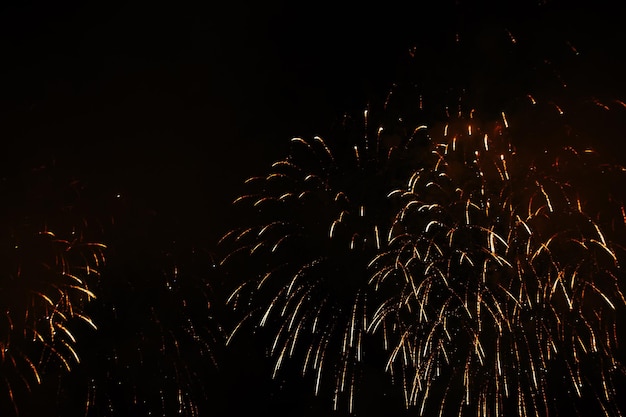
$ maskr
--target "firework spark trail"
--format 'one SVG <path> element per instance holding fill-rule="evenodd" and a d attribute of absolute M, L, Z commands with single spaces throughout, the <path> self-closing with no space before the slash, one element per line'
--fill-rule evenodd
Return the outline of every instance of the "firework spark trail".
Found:
<path fill-rule="evenodd" d="M 569 392 L 566 402 L 600 410 L 607 415 L 618 415 L 614 380 L 622 370 L 616 358 L 616 318 L 624 306 L 620 266 L 623 259 L 624 207 L 614 188 L 594 184 L 624 184 L 622 167 L 600 161 L 588 147 L 592 136 L 580 128 L 581 115 L 623 109 L 620 101 L 579 94 L 562 68 L 575 64 L 583 53 L 567 39 L 549 39 L 538 54 L 527 32 L 502 27 L 493 37 L 501 51 L 472 50 L 481 41 L 457 32 L 454 48 L 434 60 L 417 48 L 411 48 L 408 78 L 395 84 L 384 101 L 385 112 L 378 124 L 371 123 L 371 108 L 364 111 L 365 134 L 352 135 L 344 144 L 331 139 L 293 139 L 293 155 L 274 164 L 268 175 L 248 180 L 251 191 L 237 199 L 234 205 L 245 206 L 240 215 L 242 225 L 222 238 L 226 254 L 222 263 L 234 280 L 230 304 L 245 317 L 236 325 L 233 334 L 250 325 L 274 330 L 269 351 L 275 360 L 274 377 L 291 356 L 303 355 L 303 373 L 314 373 L 317 393 L 323 371 L 335 379 L 335 406 L 339 395 L 349 390 L 350 410 L 354 401 L 349 368 L 367 357 L 369 334 L 381 334 L 389 354 L 386 367 L 403 386 L 406 407 L 416 406 L 421 415 L 552 415 L 559 410 L 563 384 Z M 560 50 L 553 59 L 545 54 L 554 48 Z"/>
<path fill-rule="evenodd" d="M 80 209 L 81 197 L 78 191 L 80 184 L 67 178 L 57 179 L 58 173 L 50 164 L 2 183 L 3 196 L 8 202 L 2 216 L 3 236 L 1 254 L 0 304 L 4 310 L 0 319 L 0 359 L 2 387 L 1 407 L 7 415 L 17 414 L 26 406 L 33 387 L 40 384 L 50 373 L 67 372 L 81 361 L 75 330 L 80 321 L 91 327 L 97 327 L 85 309 L 88 303 L 95 298 L 93 289 L 104 263 L 104 244 L 94 238 L 94 226 Z"/>
<path fill-rule="evenodd" d="M 424 122 L 433 142 L 433 159 L 420 166 L 404 188 L 390 192 L 390 196 L 404 202 L 389 236 L 389 249 L 373 260 L 374 287 L 390 296 L 377 310 L 369 330 L 394 329 L 396 344 L 390 350 L 389 368 L 393 373 L 398 365 L 403 376 L 407 406 L 416 405 L 420 413 L 438 412 L 442 415 L 502 415 L 511 412 L 521 415 L 551 415 L 563 407 L 556 398 L 565 382 L 572 397 L 561 403 L 619 416 L 614 378 L 622 373 L 617 354 L 616 317 L 623 311 L 622 276 L 624 221 L 619 185 L 624 183 L 624 168 L 602 160 L 588 146 L 596 142 L 598 132 L 592 131 L 581 121 L 619 119 L 621 101 L 579 94 L 548 59 L 537 65 L 544 74 L 541 84 L 519 88 L 513 81 L 501 100 L 489 103 L 492 114 L 476 116 L 472 106 L 486 102 L 472 97 L 471 91 L 460 87 L 462 101 L 447 104 L 446 121 Z M 496 120 L 494 109 L 502 115 L 492 129 L 476 126 L 482 120 Z M 521 47 L 516 37 L 509 31 L 511 50 Z M 570 52 L 568 61 L 580 52 L 567 41 Z M 422 95 L 414 101 L 423 107 Z"/>
<path fill-rule="evenodd" d="M 226 253 L 222 265 L 234 279 L 234 291 L 229 302 L 251 325 L 276 329 L 269 353 L 275 359 L 274 378 L 288 358 L 301 357 L 303 374 L 314 375 L 314 390 L 317 395 L 325 385 L 334 385 L 333 405 L 338 409 L 341 396 L 347 396 L 349 409 L 353 410 L 355 385 L 360 364 L 368 354 L 365 340 L 372 301 L 369 294 L 367 265 L 371 256 L 379 251 L 384 238 L 380 232 L 388 227 L 393 211 L 386 203 L 386 188 L 391 184 L 401 184 L 412 165 L 411 158 L 418 158 L 424 144 L 419 132 L 407 132 L 402 121 L 387 124 L 385 131 L 371 120 L 371 108 L 363 112 L 361 123 L 347 117 L 338 131 L 328 140 L 317 137 L 310 139 L 292 138 L 292 151 L 286 159 L 274 163 L 266 176 L 252 178 L 246 182 L 251 191 L 235 200 L 235 207 L 242 210 L 239 218 L 243 225 L 227 234 L 220 243 Z M 244 326 L 241 322 L 235 326 L 234 333 Z"/>
<path fill-rule="evenodd" d="M 121 194 L 90 189 L 78 181 L 56 180 L 57 172 L 46 166 L 17 179 L 25 184 L 3 183 L 3 193 L 15 210 L 6 210 L 3 217 L 6 233 L 1 252 L 3 276 L 0 298 L 4 310 L 2 320 L 2 379 L 7 395 L 2 401 L 2 410 L 8 414 L 35 415 L 46 411 L 49 415 L 112 416 L 131 410 L 138 415 L 170 415 L 196 416 L 203 413 L 212 396 L 205 388 L 216 365 L 217 348 L 223 344 L 223 332 L 214 317 L 216 308 L 208 280 L 216 266 L 209 252 L 173 243 L 176 239 L 168 234 L 172 226 L 153 217 L 152 212 Z M 46 410 L 37 410 L 37 403 L 46 404 Z M 105 266 L 103 242 L 108 245 Z"/>
<path fill-rule="evenodd" d="M 454 132 L 447 125 L 441 134 L 433 133 L 432 161 L 419 169 L 403 189 L 391 193 L 404 202 L 390 233 L 389 248 L 372 261 L 376 288 L 392 287 L 388 301 L 382 303 L 372 320 L 372 329 L 395 328 L 397 342 L 388 362 L 391 370 L 399 365 L 405 378 L 406 404 L 418 406 L 421 414 L 429 407 L 441 407 L 441 413 L 486 416 L 498 409 L 498 415 L 505 415 L 513 403 L 521 415 L 550 415 L 556 408 L 555 369 L 567 369 L 569 390 L 581 399 L 591 397 L 607 415 L 617 415 L 613 383 L 616 370 L 614 326 L 617 312 L 625 302 L 619 280 L 623 252 L 619 235 L 625 230 L 619 201 L 608 196 L 605 207 L 589 200 L 588 183 L 590 177 L 601 183 L 623 182 L 623 168 L 599 165 L 592 155 L 568 149 L 554 157 L 546 157 L 550 164 L 524 162 L 504 135 L 478 147 L 472 136 L 484 137 L 479 127 L 467 128 L 463 118 Z M 598 393 L 589 392 L 595 381 L 602 381 L 604 389 Z"/>
<path fill-rule="evenodd" d="M 99 298 L 88 307 L 89 314 L 99 325 L 98 331 L 83 329 L 84 342 L 79 345 L 85 359 L 72 373 L 60 379 L 60 388 L 70 400 L 59 401 L 57 409 L 58 415 L 111 416 L 129 412 L 135 415 L 165 415 L 198 416 L 206 413 L 212 398 L 209 388 L 212 374 L 217 368 L 218 347 L 224 343 L 223 332 L 215 316 L 216 307 L 215 298 L 211 284 L 216 265 L 210 252 L 179 241 L 168 232 L 172 228 L 162 217 L 134 202 L 115 219 L 115 226 L 107 235 L 115 250 L 109 257 L 108 263 L 94 289 Z"/>

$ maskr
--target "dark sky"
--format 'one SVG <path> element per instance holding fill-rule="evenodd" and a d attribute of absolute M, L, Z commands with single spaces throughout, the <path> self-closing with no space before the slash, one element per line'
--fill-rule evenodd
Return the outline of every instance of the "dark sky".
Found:
<path fill-rule="evenodd" d="M 371 97 L 380 97 L 401 72 L 407 49 L 413 45 L 427 52 L 430 75 L 449 76 L 454 69 L 438 67 L 436 60 L 447 55 L 451 34 L 458 31 L 469 38 L 492 27 L 537 28 L 538 36 L 559 34 L 575 40 L 584 53 L 598 55 L 595 83 L 609 79 L 610 89 L 621 88 L 617 67 L 624 60 L 620 55 L 619 13 L 600 3 L 572 5 L 550 2 L 540 8 L 535 1 L 518 1 L 506 9 L 497 2 L 434 2 L 438 6 L 396 2 L 366 4 L 361 2 L 329 2 L 298 4 L 290 2 L 138 2 L 64 2 L 56 3 L 23 1 L 13 6 L 2 5 L 0 28 L 3 59 L 0 84 L 0 123 L 10 162 L 27 161 L 38 151 L 53 153 L 78 169 L 97 170 L 96 176 L 119 178 L 163 200 L 194 206 L 219 217 L 219 207 L 237 193 L 231 187 L 285 153 L 289 137 L 321 134 L 345 112 L 360 112 Z M 495 83 L 507 83 L 489 72 L 489 63 L 499 62 L 487 45 L 481 51 L 479 39 L 476 56 L 455 65 L 458 72 L 492 77 Z"/>
<path fill-rule="evenodd" d="M 581 71 L 592 75 L 579 84 L 581 89 L 624 98 L 624 16 L 612 2 L 556 2 L 518 1 L 506 8 L 495 2 L 434 1 L 430 2 L 290 2 L 286 1 L 178 2 L 110 1 L 15 2 L 0 6 L 0 132 L 3 144 L 2 173 L 5 177 L 53 159 L 64 170 L 108 194 L 125 193 L 177 218 L 178 225 L 195 240 L 210 240 L 223 233 L 230 201 L 240 192 L 239 186 L 246 177 L 264 171 L 272 161 L 285 155 L 290 137 L 322 134 L 346 112 L 361 112 L 369 99 L 382 97 L 396 77 L 402 76 L 409 48 L 416 45 L 428 58 L 420 68 L 436 82 L 459 73 L 469 81 L 490 79 L 505 92 L 508 78 L 489 70 L 502 61 L 488 38 L 492 28 L 510 27 L 528 35 L 528 48 L 544 55 L 551 35 L 571 39 L 586 56 Z M 264 379 L 267 369 L 243 367 L 224 387 L 218 409 L 244 413 L 273 409 L 281 415 L 314 415 L 318 403 L 306 406 L 308 414 L 300 414 L 307 395 L 286 384 L 247 385 L 236 378 Z M 446 61 L 451 38 L 458 30 L 475 46 L 461 62 Z M 621 143 L 601 143 L 620 152 Z M 257 352 L 241 359 L 254 364 Z M 282 397 L 273 391 L 283 385 Z"/>
<path fill-rule="evenodd" d="M 399 55 L 406 49 L 401 26 L 392 20 L 400 18 L 409 23 L 401 13 L 384 9 L 382 13 L 360 4 L 333 5 L 313 4 L 297 6 L 288 2 L 240 3 L 185 2 L 176 3 L 112 2 L 63 2 L 58 4 L 23 2 L 16 6 L 3 6 L 1 47 L 4 52 L 0 100 L 3 139 L 9 148 L 7 161 L 32 163 L 31 157 L 51 151 L 67 165 L 116 182 L 145 191 L 148 196 L 178 205 L 200 205 L 206 219 L 221 215 L 215 205 L 223 205 L 237 193 L 230 188 L 281 154 L 292 136 L 314 134 L 346 110 L 361 109 L 371 86 L 387 84 Z"/>

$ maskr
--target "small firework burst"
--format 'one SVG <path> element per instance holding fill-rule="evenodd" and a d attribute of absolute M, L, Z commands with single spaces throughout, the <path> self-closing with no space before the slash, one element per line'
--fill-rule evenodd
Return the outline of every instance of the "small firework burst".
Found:
<path fill-rule="evenodd" d="M 57 404 L 62 415 L 109 416 L 131 413 L 135 415 L 166 415 L 197 416 L 206 413 L 212 398 L 208 390 L 212 374 L 216 370 L 218 349 L 224 342 L 223 332 L 215 316 L 215 295 L 211 287 L 215 266 L 212 254 L 207 250 L 197 248 L 187 242 L 180 242 L 171 235 L 171 225 L 149 210 L 138 209 L 138 204 L 131 204 L 134 213 L 117 216 L 114 229 L 110 234 L 112 240 L 109 261 L 94 289 L 99 298 L 89 306 L 89 314 L 98 324 L 98 330 L 85 329 L 86 341 L 79 345 L 85 361 L 71 373 L 58 381 L 64 398 Z"/>
<path fill-rule="evenodd" d="M 98 233 L 80 210 L 79 182 L 60 177 L 52 165 L 48 164 L 39 168 L 6 180 L 2 187 L 2 194 L 6 201 L 2 215 L 0 298 L 2 313 L 0 317 L 0 359 L 2 387 L 2 410 L 17 413 L 27 400 L 24 395 L 30 393 L 34 385 L 40 384 L 45 373 L 60 368 L 68 371 L 80 361 L 74 329 L 78 320 L 93 326 L 93 322 L 86 312 L 86 306 L 95 296 L 92 288 L 104 263 L 104 246 L 101 241 L 93 238 Z"/>

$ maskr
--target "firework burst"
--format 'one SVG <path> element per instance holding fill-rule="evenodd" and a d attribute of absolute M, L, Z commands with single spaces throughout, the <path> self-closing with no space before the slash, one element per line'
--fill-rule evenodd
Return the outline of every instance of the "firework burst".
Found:
<path fill-rule="evenodd" d="M 501 135 L 493 137 L 471 119 L 460 120 L 457 127 L 448 123 L 441 132 L 433 131 L 432 160 L 414 173 L 405 187 L 391 192 L 404 203 L 389 233 L 389 249 L 373 259 L 373 284 L 381 293 L 394 294 L 382 303 L 372 319 L 372 331 L 390 329 L 396 342 L 390 342 L 389 370 L 401 373 L 407 406 L 417 406 L 421 415 L 521 415 L 548 416 L 562 408 L 563 383 L 567 384 L 567 401 L 581 404 L 591 399 L 605 415 L 620 415 L 615 405 L 614 376 L 623 372 L 616 358 L 617 339 L 616 316 L 623 311 L 622 273 L 624 220 L 622 203 L 613 195 L 594 192 L 591 184 L 623 183 L 624 168 L 600 163 L 592 152 L 579 153 L 572 148 L 528 162 L 514 150 L 504 132 L 505 119 L 494 129 Z"/>
<path fill-rule="evenodd" d="M 111 249 L 108 263 L 94 289 L 99 298 L 89 306 L 89 314 L 98 325 L 98 330 L 83 328 L 84 342 L 79 345 L 85 360 L 71 374 L 63 376 L 57 383 L 63 395 L 57 399 L 58 414 L 71 416 L 164 415 L 198 416 L 206 413 L 212 398 L 209 389 L 217 367 L 218 348 L 224 341 L 223 332 L 215 317 L 216 305 L 212 284 L 215 272 L 215 264 L 211 253 L 186 241 L 178 241 L 172 225 L 153 211 L 133 202 L 116 217 L 114 227 L 108 231 L 107 237 Z"/>
<path fill-rule="evenodd" d="M 406 132 L 402 119 L 388 124 L 386 130 L 371 122 L 369 108 L 360 121 L 346 117 L 328 141 L 317 136 L 311 139 L 293 138 L 290 156 L 273 164 L 267 176 L 250 178 L 246 183 L 249 191 L 234 202 L 239 218 L 245 224 L 225 235 L 220 244 L 227 254 L 222 262 L 228 274 L 238 283 L 228 303 L 245 317 L 234 327 L 233 335 L 248 322 L 255 328 L 268 328 L 274 331 L 268 353 L 275 360 L 274 373 L 275 378 L 288 358 L 299 357 L 303 375 L 313 374 L 316 395 L 325 383 L 334 388 L 333 402 L 336 409 L 342 395 L 346 395 L 351 410 L 360 364 L 366 354 L 366 331 L 372 302 L 368 287 L 367 262 L 379 250 L 385 239 L 382 233 L 390 223 L 394 211 L 385 197 L 387 186 L 401 183 L 411 168 L 410 158 L 418 158 L 424 145 L 418 137 Z"/>
<path fill-rule="evenodd" d="M 569 82 L 579 68 L 580 50 L 557 35 L 545 40 L 530 31 L 494 25 L 472 38 L 457 31 L 451 47 L 431 55 L 413 47 L 405 76 L 390 92 L 375 125 L 366 111 L 363 123 L 329 138 L 293 139 L 290 156 L 273 164 L 268 175 L 247 180 L 248 191 L 234 202 L 242 225 L 225 235 L 220 244 L 227 254 L 221 263 L 236 286 L 228 303 L 244 317 L 234 327 L 232 337 L 247 325 L 270 330 L 268 353 L 274 360 L 274 377 L 289 358 L 300 358 L 303 374 L 313 373 L 316 394 L 325 383 L 334 387 L 334 405 L 345 392 L 352 410 L 359 367 L 369 355 L 372 337 L 380 334 L 389 353 L 386 367 L 403 386 L 406 407 L 417 407 L 421 415 L 516 415 L 550 416 L 568 410 L 600 410 L 606 415 L 618 415 L 616 379 L 624 372 L 617 356 L 617 318 L 623 311 L 624 208 L 619 190 L 625 179 L 622 166 L 605 162 L 589 148 L 595 137 L 588 122 L 625 109 L 622 101 L 601 99 Z"/>
<path fill-rule="evenodd" d="M 0 361 L 3 398 L 2 406 L 8 414 L 10 409 L 17 414 L 34 386 L 40 384 L 46 372 L 51 372 L 60 368 L 67 371 L 80 361 L 74 329 L 80 321 L 90 326 L 95 325 L 85 310 L 87 303 L 95 297 L 92 287 L 104 262 L 104 244 L 93 238 L 94 232 L 92 225 L 80 211 L 79 183 L 65 178 L 59 179 L 58 171 L 49 164 L 6 181 L 3 185 L 3 195 L 7 202 L 2 214 L 3 235 L 1 253 L 0 304 L 3 310 L 0 320 Z"/>

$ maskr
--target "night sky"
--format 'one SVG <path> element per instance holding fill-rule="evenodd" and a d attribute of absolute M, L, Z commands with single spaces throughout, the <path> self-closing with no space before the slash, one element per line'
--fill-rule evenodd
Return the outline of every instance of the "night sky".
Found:
<path fill-rule="evenodd" d="M 113 270 L 132 276 L 148 269 L 142 262 L 151 262 L 149 253 L 163 251 L 173 241 L 214 251 L 216 242 L 233 224 L 230 202 L 241 193 L 244 179 L 266 172 L 272 162 L 287 155 L 291 137 L 325 136 L 347 114 L 361 114 L 368 103 L 382 100 L 394 81 L 408 77 L 434 91 L 446 91 L 446 86 L 469 86 L 475 94 L 472 99 L 487 114 L 496 114 L 528 85 L 541 92 L 542 79 L 533 64 L 551 58 L 579 96 L 626 100 L 625 14 L 610 2 L 514 1 L 506 7 L 494 1 L 379 2 L 202 2 L 111 1 L 13 2 L 0 5 L 0 133 L 3 145 L 1 175 L 10 192 L 3 194 L 8 208 L 15 195 L 28 194 L 28 175 L 42 167 L 53 167 L 58 178 L 79 180 L 87 191 L 87 206 L 100 214 L 119 202 L 134 214 L 124 218 L 124 230 L 112 239 Z M 264 348 L 245 338 L 229 351 L 215 348 L 220 371 L 208 371 L 204 381 L 209 404 L 199 416 L 245 415 L 255 413 L 283 416 L 345 415 L 331 412 L 328 398 L 314 398 L 311 378 L 303 380 L 291 367 L 277 381 L 270 380 L 272 363 L 264 359 Z M 363 402 L 357 416 L 404 415 L 400 395 L 391 389 L 385 374 L 373 368 L 361 387 Z M 599 117 L 580 121 L 582 128 L 595 133 L 593 146 L 624 164 L 623 115 L 616 120 Z M 492 36 L 504 27 L 519 35 L 527 55 L 511 58 Z M 570 67 L 568 59 L 552 39 L 566 39 L 580 51 L 581 59 Z M 33 394 L 43 404 L 58 397 L 55 383 L 45 384 Z M 453 52 L 455 33 L 461 33 L 462 52 Z M 423 58 L 410 60 L 409 50 L 415 46 Z M 59 397 L 77 405 L 79 401 L 66 392 Z M 219 281 L 216 291 L 218 300 L 227 285 Z M 43 406 L 32 414 L 41 413 L 57 408 Z M 220 314 L 222 301 L 217 300 L 214 313 Z"/>

